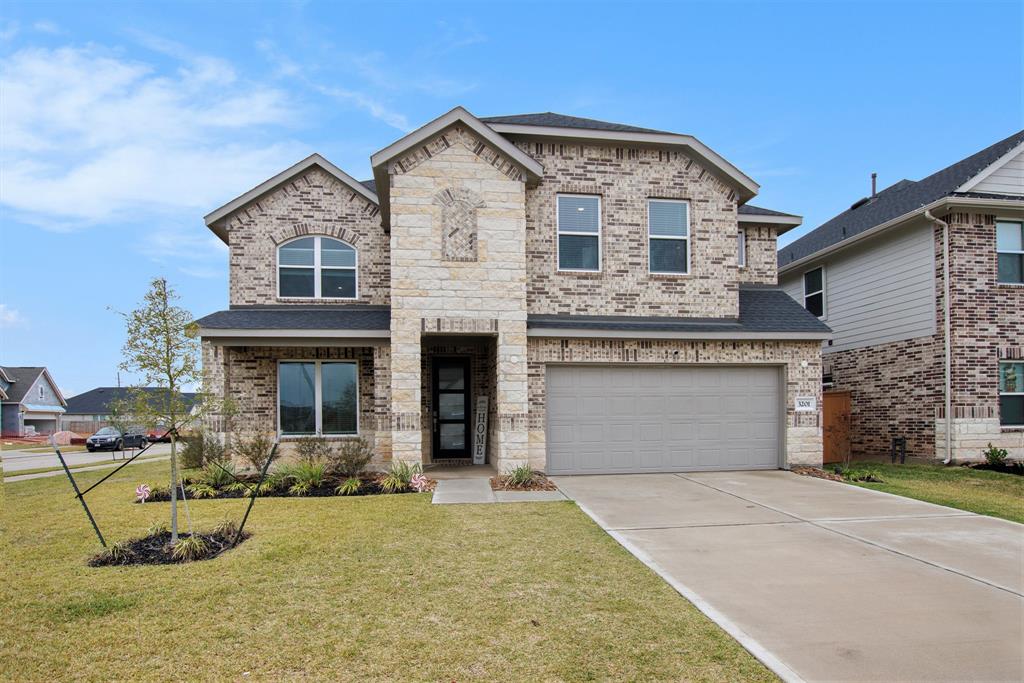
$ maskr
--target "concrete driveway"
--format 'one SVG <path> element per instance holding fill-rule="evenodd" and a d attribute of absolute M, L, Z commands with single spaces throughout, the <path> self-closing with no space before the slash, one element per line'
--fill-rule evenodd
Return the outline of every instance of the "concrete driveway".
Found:
<path fill-rule="evenodd" d="M 555 483 L 624 546 L 653 569 L 785 679 L 816 681 L 914 680 L 1022 681 L 1024 672 L 1024 525 L 841 484 L 778 471 L 554 477 Z"/>

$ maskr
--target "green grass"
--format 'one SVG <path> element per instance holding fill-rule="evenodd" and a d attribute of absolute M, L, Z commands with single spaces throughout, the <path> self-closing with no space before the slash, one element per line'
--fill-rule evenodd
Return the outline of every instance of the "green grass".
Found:
<path fill-rule="evenodd" d="M 58 465 L 51 467 L 44 467 L 21 470 L 4 471 L 4 477 L 13 477 L 22 475 L 61 471 L 64 469 Z M 72 464 L 68 466 L 72 471 L 79 469 L 88 467 L 107 466 L 110 470 L 128 459 L 117 459 L 119 460 L 102 461 L 87 463 Z M 167 457 L 166 453 L 162 454 L 141 455 L 131 464 L 133 466 L 141 461 L 149 460 L 154 458 Z"/>
<path fill-rule="evenodd" d="M 98 548 L 92 530 L 63 478 L 50 478 L 3 485 L 0 537 L 4 576 L 0 591 L 0 680 L 87 679 L 237 679 L 249 671 L 253 680 L 308 678 L 331 680 L 773 680 L 773 675 L 708 619 L 606 535 L 571 503 L 432 506 L 429 494 L 348 498 L 257 499 L 248 525 L 253 538 L 215 560 L 175 566 L 88 568 L 84 560 Z M 109 542 L 141 535 L 150 524 L 168 518 L 168 503 L 132 504 L 136 484 L 164 480 L 168 463 L 153 463 L 123 470 L 88 497 Z M 192 517 L 206 529 L 225 516 L 241 517 L 244 500 L 191 501 Z M 85 486 L 104 473 L 82 473 Z"/>
<path fill-rule="evenodd" d="M 869 469 L 878 473 L 885 483 L 854 483 L 856 485 L 986 515 L 1024 523 L 1024 477 L 956 466 L 930 465 L 897 465 L 872 463 L 868 464 L 855 464 L 852 469 L 857 470 Z"/>

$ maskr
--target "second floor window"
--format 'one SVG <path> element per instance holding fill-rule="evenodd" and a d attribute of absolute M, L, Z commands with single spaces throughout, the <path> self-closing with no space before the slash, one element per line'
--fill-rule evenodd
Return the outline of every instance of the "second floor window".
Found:
<path fill-rule="evenodd" d="M 998 282 L 1003 283 L 1019 284 L 1024 283 L 1024 222 L 997 221 Z"/>
<path fill-rule="evenodd" d="M 804 307 L 810 312 L 819 318 L 823 318 L 825 314 L 824 273 L 823 267 L 818 267 L 803 274 L 804 296 Z"/>
<path fill-rule="evenodd" d="M 351 299 L 357 297 L 357 253 L 353 247 L 341 241 L 326 237 L 313 236 L 295 239 L 280 246 L 278 250 L 278 291 L 280 297 L 313 298 L 336 298 Z"/>
<path fill-rule="evenodd" d="M 747 263 L 746 244 L 746 234 L 744 229 L 740 228 L 738 232 L 738 266 L 742 268 L 746 267 Z"/>
<path fill-rule="evenodd" d="M 601 262 L 600 197 L 589 195 L 557 195 L 557 210 L 558 270 L 573 271 L 601 271 Z"/>
<path fill-rule="evenodd" d="M 657 274 L 687 274 L 689 270 L 689 229 L 688 202 L 678 200 L 660 200 L 650 199 L 648 205 L 649 272 Z"/>

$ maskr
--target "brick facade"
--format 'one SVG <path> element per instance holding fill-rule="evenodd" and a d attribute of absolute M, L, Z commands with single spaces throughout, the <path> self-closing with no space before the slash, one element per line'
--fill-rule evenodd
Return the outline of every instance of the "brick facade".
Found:
<path fill-rule="evenodd" d="M 314 167 L 266 196 L 238 210 L 228 221 L 230 249 L 230 305 L 299 304 L 303 305 L 334 304 L 341 302 L 386 305 L 390 298 L 390 258 L 387 236 L 381 228 L 378 207 L 322 169 Z M 281 298 L 277 296 L 277 246 L 286 241 L 304 235 L 326 235 L 345 241 L 358 251 L 358 298 L 354 300 Z"/>
<path fill-rule="evenodd" d="M 758 225 L 745 222 L 741 224 L 746 236 L 746 266 L 739 269 L 739 280 L 741 284 L 762 284 L 775 285 L 778 279 L 777 266 L 777 227 L 772 225 Z"/>

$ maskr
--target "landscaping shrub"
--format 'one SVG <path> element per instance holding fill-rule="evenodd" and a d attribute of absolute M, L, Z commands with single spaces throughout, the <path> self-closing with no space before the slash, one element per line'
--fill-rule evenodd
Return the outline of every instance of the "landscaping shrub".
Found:
<path fill-rule="evenodd" d="M 412 464 L 404 461 L 393 461 L 390 470 L 379 480 L 379 484 L 383 492 L 388 493 L 395 493 L 408 490 L 410 486 L 413 476 L 422 472 L 422 469 L 419 463 Z"/>
<path fill-rule="evenodd" d="M 199 475 L 198 480 L 215 488 L 223 488 L 235 482 L 235 467 L 231 462 L 219 463 L 210 462 L 205 465 Z"/>
<path fill-rule="evenodd" d="M 332 454 L 333 450 L 330 443 L 325 438 L 316 436 L 304 436 L 295 441 L 294 445 L 298 459 L 302 462 L 311 463 L 323 462 L 328 461 Z"/>
<path fill-rule="evenodd" d="M 989 442 L 987 449 L 983 453 L 988 464 L 997 467 L 1005 465 L 1005 462 L 1008 456 L 1008 450 L 994 446 Z"/>
<path fill-rule="evenodd" d="M 208 546 L 204 538 L 196 534 L 181 537 L 173 546 L 171 552 L 173 558 L 178 561 L 192 561 L 200 559 L 206 555 L 208 551 Z"/>
<path fill-rule="evenodd" d="M 534 481 L 535 473 L 527 463 L 513 468 L 507 471 L 504 476 L 504 484 L 510 488 L 526 488 Z"/>
<path fill-rule="evenodd" d="M 261 470 L 269 458 L 274 444 L 273 438 L 265 433 L 256 433 L 249 436 L 241 436 L 234 445 L 234 450 L 248 465 L 257 470 Z"/>
<path fill-rule="evenodd" d="M 184 447 L 180 454 L 182 465 L 186 468 L 201 468 L 212 462 L 225 462 L 228 458 L 229 454 L 226 448 L 216 436 L 204 431 L 199 431 L 182 438 Z"/>
<path fill-rule="evenodd" d="M 299 462 L 289 468 L 288 479 L 290 483 L 288 490 L 290 494 L 301 496 L 321 488 L 325 485 L 327 473 L 327 464 L 323 462 L 317 463 Z"/>
<path fill-rule="evenodd" d="M 113 543 L 102 551 L 96 556 L 96 560 L 106 565 L 122 565 L 130 563 L 134 558 L 134 554 L 128 542 L 122 541 Z"/>
<path fill-rule="evenodd" d="M 374 453 L 373 448 L 365 438 L 360 438 L 347 439 L 339 443 L 332 449 L 328 458 L 330 474 L 346 478 L 359 477 L 373 458 Z"/>
<path fill-rule="evenodd" d="M 335 492 L 339 495 L 356 495 L 360 490 L 362 486 L 362 481 L 355 477 L 349 477 L 343 481 L 336 489 Z"/>

